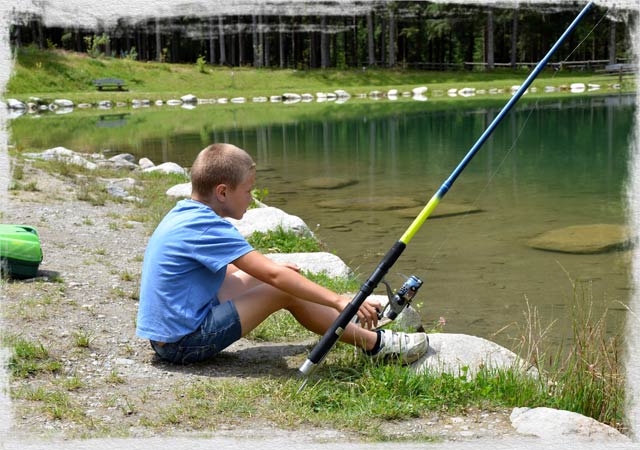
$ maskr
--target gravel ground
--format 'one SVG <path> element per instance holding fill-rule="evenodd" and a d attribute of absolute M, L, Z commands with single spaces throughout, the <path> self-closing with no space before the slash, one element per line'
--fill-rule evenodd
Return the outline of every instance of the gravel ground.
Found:
<path fill-rule="evenodd" d="M 63 367 L 55 376 L 44 374 L 11 381 L 13 421 L 10 430 L 14 436 L 29 438 L 48 436 L 65 438 L 107 436 L 139 437 L 189 435 L 194 432 L 179 424 L 161 427 L 145 426 L 145 420 L 156 418 L 161 408 L 173 399 L 175 386 L 207 379 L 253 379 L 267 375 L 291 377 L 306 357 L 313 341 L 287 344 L 267 344 L 241 340 L 210 364 L 182 367 L 167 365 L 156 359 L 148 343 L 135 337 L 135 318 L 137 311 L 137 292 L 142 258 L 149 231 L 144 224 L 130 220 L 136 208 L 128 203 L 109 202 L 104 206 L 94 206 L 76 198 L 77 186 L 68 179 L 55 177 L 26 165 L 22 185 L 36 180 L 38 191 L 20 190 L 11 191 L 9 205 L 3 205 L 2 223 L 30 224 L 38 229 L 44 254 L 40 275 L 46 275 L 41 281 L 7 281 L 2 287 L 3 335 L 19 335 L 28 340 L 41 343 Z M 388 422 L 381 431 L 389 437 L 422 440 L 426 438 L 447 441 L 479 441 L 518 436 L 509 421 L 510 410 L 494 411 L 471 410 L 457 416 L 429 413 L 420 418 L 404 422 Z M 301 433 L 307 441 L 328 442 L 359 441 L 357 433 L 315 428 L 284 430 L 273 423 L 251 423 L 252 427 L 230 417 L 227 423 L 216 422 L 213 426 L 217 437 L 246 437 L 248 433 L 269 436 Z M 27 393 L 37 392 L 38 386 L 47 391 L 65 391 L 72 409 L 62 414 Z"/>

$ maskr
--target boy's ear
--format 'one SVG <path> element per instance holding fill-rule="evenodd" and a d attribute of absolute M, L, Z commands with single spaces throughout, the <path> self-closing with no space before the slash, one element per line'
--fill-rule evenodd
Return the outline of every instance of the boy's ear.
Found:
<path fill-rule="evenodd" d="M 224 201 L 226 198 L 227 191 L 228 189 L 227 185 L 223 184 L 218 184 L 217 186 L 216 184 L 214 191 L 215 195 L 219 202 L 220 201 Z"/>

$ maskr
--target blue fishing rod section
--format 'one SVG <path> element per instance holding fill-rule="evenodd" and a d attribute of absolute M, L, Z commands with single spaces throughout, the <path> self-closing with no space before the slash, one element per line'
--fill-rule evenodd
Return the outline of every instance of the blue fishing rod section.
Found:
<path fill-rule="evenodd" d="M 569 26 L 562 35 L 529 75 L 517 91 L 494 119 L 472 147 L 467 154 L 439 189 L 436 195 L 441 199 L 446 194 L 461 173 L 492 133 L 497 126 L 523 95 L 547 64 L 553 55 L 566 39 L 574 30 L 588 12 L 593 7 L 593 2 L 589 2 Z"/>

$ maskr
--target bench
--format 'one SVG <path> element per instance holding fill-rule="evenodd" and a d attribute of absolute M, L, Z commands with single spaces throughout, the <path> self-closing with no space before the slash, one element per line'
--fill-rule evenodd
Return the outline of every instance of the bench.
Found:
<path fill-rule="evenodd" d="M 126 90 L 126 88 L 124 80 L 115 78 L 104 78 L 100 79 L 92 80 L 92 83 L 96 86 L 98 90 L 109 89 Z"/>
<path fill-rule="evenodd" d="M 635 72 L 635 65 L 631 64 L 624 64 L 619 63 L 615 64 L 610 64 L 606 65 L 604 71 L 610 74 L 629 74 Z"/>

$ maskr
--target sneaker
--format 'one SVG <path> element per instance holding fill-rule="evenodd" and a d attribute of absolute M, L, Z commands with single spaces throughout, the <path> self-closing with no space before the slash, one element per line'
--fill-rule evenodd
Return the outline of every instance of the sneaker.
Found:
<path fill-rule="evenodd" d="M 429 346 L 429 340 L 426 333 L 412 333 L 396 332 L 389 330 L 381 330 L 380 350 L 372 357 L 375 359 L 383 359 L 394 358 L 400 360 L 402 364 L 408 364 L 414 362 L 427 353 Z"/>

